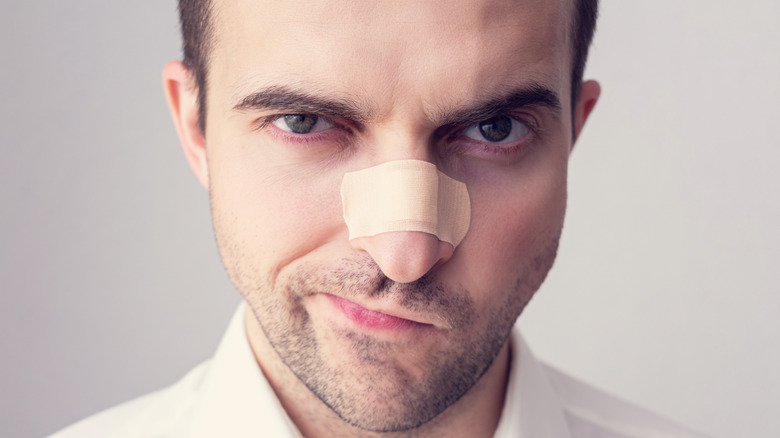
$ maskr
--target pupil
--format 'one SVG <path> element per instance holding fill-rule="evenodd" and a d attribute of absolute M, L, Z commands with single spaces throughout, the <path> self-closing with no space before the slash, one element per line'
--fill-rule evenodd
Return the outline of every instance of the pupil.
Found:
<path fill-rule="evenodd" d="M 284 115 L 284 119 L 285 123 L 292 132 L 298 134 L 304 134 L 309 133 L 316 123 L 318 119 L 317 115 L 305 114 L 294 114 L 290 115 Z"/>
<path fill-rule="evenodd" d="M 499 142 L 507 138 L 511 132 L 512 126 L 512 122 L 510 118 L 505 116 L 500 116 L 489 119 L 479 123 L 479 129 L 483 137 L 490 142 Z"/>

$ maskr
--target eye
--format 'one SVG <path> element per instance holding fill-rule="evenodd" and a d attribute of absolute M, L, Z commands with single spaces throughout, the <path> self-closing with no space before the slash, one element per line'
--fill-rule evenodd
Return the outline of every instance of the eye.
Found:
<path fill-rule="evenodd" d="M 274 126 L 283 131 L 295 134 L 307 134 L 315 132 L 323 131 L 332 127 L 333 123 L 328 120 L 313 114 L 286 114 L 279 117 L 272 122 Z"/>
<path fill-rule="evenodd" d="M 497 116 L 482 121 L 465 129 L 462 134 L 474 140 L 481 141 L 486 141 L 490 143 L 509 143 L 514 142 L 523 138 L 529 133 L 530 129 L 526 124 L 513 118 L 506 116 Z"/>

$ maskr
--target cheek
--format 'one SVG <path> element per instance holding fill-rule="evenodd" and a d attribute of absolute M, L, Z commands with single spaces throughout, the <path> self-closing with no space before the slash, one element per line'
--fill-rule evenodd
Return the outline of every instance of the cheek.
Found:
<path fill-rule="evenodd" d="M 247 154 L 235 153 L 230 156 L 213 157 L 209 163 L 211 183 L 210 187 L 213 219 L 218 242 L 224 264 L 235 281 L 256 283 L 265 279 L 273 282 L 279 270 L 291 262 L 321 246 L 343 230 L 339 192 L 340 175 L 327 173 L 321 170 L 293 168 L 289 166 L 269 166 L 260 159 Z"/>
<path fill-rule="evenodd" d="M 470 188 L 473 209 L 471 226 L 468 235 L 459 248 L 462 264 L 458 267 L 468 273 L 464 286 L 474 291 L 484 291 L 485 295 L 510 288 L 517 282 L 518 276 L 531 275 L 539 258 L 547 253 L 551 245 L 557 241 L 562 227 L 566 206 L 566 158 L 561 158 L 542 166 L 527 169 L 515 175 L 498 174 L 493 177 L 484 179 Z"/>

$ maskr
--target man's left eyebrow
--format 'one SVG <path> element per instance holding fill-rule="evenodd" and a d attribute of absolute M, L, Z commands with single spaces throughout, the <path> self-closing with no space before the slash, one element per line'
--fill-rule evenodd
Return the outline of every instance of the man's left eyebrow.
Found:
<path fill-rule="evenodd" d="M 552 90 L 540 85 L 533 85 L 513 90 L 505 95 L 489 98 L 473 106 L 453 111 L 444 111 L 433 117 L 439 126 L 453 126 L 470 124 L 491 118 L 500 115 L 509 113 L 514 110 L 526 107 L 542 107 L 551 111 L 552 115 L 556 118 L 560 117 L 562 107 L 560 97 Z"/>
<path fill-rule="evenodd" d="M 370 118 L 370 111 L 355 100 L 344 98 L 331 98 L 284 86 L 271 86 L 252 93 L 240 99 L 233 107 L 233 111 L 262 110 L 266 111 L 270 110 L 281 111 L 293 114 L 315 114 L 321 116 L 350 120 L 362 123 Z"/>

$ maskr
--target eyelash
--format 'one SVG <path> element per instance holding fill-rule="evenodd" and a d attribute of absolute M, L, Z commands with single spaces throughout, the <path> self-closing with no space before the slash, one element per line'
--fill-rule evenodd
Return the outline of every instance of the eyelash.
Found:
<path fill-rule="evenodd" d="M 284 113 L 282 114 L 276 114 L 261 118 L 253 130 L 259 132 L 269 128 L 268 133 L 277 139 L 290 144 L 308 145 L 324 141 L 331 140 L 331 135 L 327 131 L 323 131 L 306 134 L 297 134 L 285 131 L 275 127 L 272 123 L 290 113 Z M 339 129 L 345 131 L 351 131 L 347 127 L 329 119 L 333 124 L 333 128 Z"/>
<path fill-rule="evenodd" d="M 540 128 L 536 120 L 531 115 L 513 114 L 500 114 L 493 117 L 505 116 L 522 123 L 528 128 L 528 132 L 523 138 L 516 142 L 507 144 L 490 143 L 486 141 L 480 142 L 465 136 L 463 132 L 475 125 L 473 124 L 458 127 L 447 131 L 451 133 L 446 136 L 447 140 L 448 146 L 452 148 L 452 153 L 459 154 L 467 154 L 469 151 L 459 143 L 468 143 L 470 148 L 478 147 L 481 153 L 496 156 L 510 156 L 518 154 L 538 140 L 540 136 Z"/>

